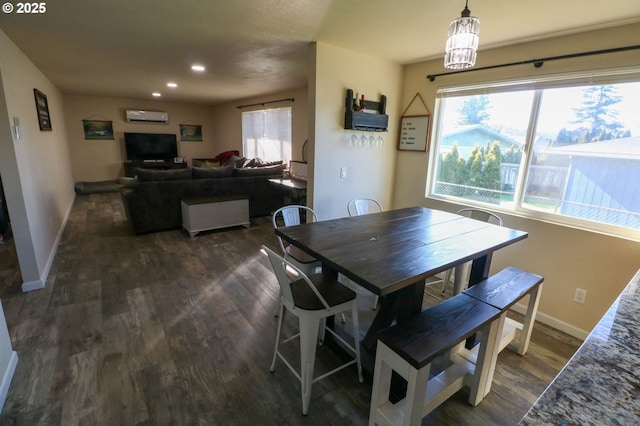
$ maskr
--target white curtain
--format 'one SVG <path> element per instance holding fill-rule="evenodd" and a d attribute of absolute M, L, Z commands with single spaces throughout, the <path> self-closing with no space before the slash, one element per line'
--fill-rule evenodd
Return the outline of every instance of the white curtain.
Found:
<path fill-rule="evenodd" d="M 242 123 L 243 155 L 247 158 L 258 158 L 269 162 L 282 160 L 284 164 L 288 164 L 291 159 L 291 107 L 278 108 L 246 112 L 242 112 Z"/>

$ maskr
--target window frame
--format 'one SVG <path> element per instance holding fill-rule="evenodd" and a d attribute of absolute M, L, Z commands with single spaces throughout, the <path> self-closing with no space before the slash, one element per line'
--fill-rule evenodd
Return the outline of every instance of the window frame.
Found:
<path fill-rule="evenodd" d="M 545 89 L 640 82 L 640 68 L 636 66 L 580 72 L 566 73 L 536 77 L 530 77 L 451 86 L 442 86 L 437 90 L 434 112 L 434 124 L 431 137 L 434 142 L 430 148 L 425 193 L 425 198 L 471 207 L 480 207 L 511 215 L 558 225 L 618 237 L 640 242 L 640 230 L 541 211 L 523 206 L 525 187 L 531 165 L 531 155 L 542 94 Z M 520 167 L 514 195 L 514 202 L 512 207 L 475 201 L 459 197 L 433 193 L 439 157 L 439 148 L 442 136 L 442 101 L 450 97 L 468 96 L 518 91 L 533 90 L 534 94 Z"/>

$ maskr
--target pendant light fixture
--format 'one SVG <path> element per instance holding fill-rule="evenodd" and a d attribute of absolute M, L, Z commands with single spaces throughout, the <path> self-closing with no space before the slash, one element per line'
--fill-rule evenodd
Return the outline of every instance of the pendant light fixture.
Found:
<path fill-rule="evenodd" d="M 475 17 L 470 16 L 471 12 L 468 8 L 468 0 L 467 0 L 464 9 L 461 13 L 461 17 L 452 21 L 449 27 L 447 44 L 446 45 L 446 53 L 444 62 L 447 69 L 461 70 L 473 67 L 475 64 L 477 54 L 476 53 L 478 45 L 478 36 L 480 28 L 480 21 Z"/>

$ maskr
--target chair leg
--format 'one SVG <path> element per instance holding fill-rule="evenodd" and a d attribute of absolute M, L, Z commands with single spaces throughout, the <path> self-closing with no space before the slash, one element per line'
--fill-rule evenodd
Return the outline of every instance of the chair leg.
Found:
<path fill-rule="evenodd" d="M 301 381 L 302 409 L 302 414 L 307 416 L 310 402 L 316 348 L 318 336 L 319 326 L 317 319 L 311 319 L 304 316 L 299 317 L 300 331 L 300 345 L 301 367 L 300 371 Z"/>
<path fill-rule="evenodd" d="M 363 377 L 361 361 L 360 350 L 359 327 L 357 309 L 357 305 L 358 304 L 354 303 L 352 309 L 353 334 L 354 336 L 354 347 L 356 354 L 356 363 L 358 371 L 359 381 L 361 383 L 363 383 Z"/>
<path fill-rule="evenodd" d="M 321 346 L 323 344 L 325 337 L 326 322 L 326 318 L 322 318 L 320 321 L 319 329 L 318 342 Z"/>
<path fill-rule="evenodd" d="M 275 314 L 273 315 L 276 317 L 278 317 L 283 305 L 282 306 L 282 301 L 280 297 L 278 300 L 278 307 Z"/>
<path fill-rule="evenodd" d="M 451 279 L 452 271 L 452 269 L 450 269 L 446 271 L 443 281 L 441 296 L 444 296 L 446 292 L 448 285 Z"/>
<path fill-rule="evenodd" d="M 277 357 L 279 346 L 282 326 L 284 319 L 284 304 L 280 300 L 279 309 L 278 321 L 274 353 L 272 361 L 270 368 L 270 372 L 274 373 L 275 369 L 275 365 Z"/>

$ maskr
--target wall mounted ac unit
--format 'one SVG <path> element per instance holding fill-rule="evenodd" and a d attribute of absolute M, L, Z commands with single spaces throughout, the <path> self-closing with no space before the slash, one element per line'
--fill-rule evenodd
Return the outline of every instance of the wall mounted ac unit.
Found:
<path fill-rule="evenodd" d="M 139 110 L 126 110 L 126 118 L 127 122 L 143 122 L 164 123 L 168 123 L 168 113 L 166 112 L 151 111 Z"/>

